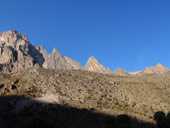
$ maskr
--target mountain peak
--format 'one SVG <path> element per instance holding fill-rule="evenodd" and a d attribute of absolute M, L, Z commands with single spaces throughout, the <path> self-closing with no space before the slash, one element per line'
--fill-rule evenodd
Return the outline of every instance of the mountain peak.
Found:
<path fill-rule="evenodd" d="M 109 74 L 113 72 L 109 69 L 106 69 L 104 66 L 99 63 L 97 59 L 93 56 L 91 56 L 88 60 L 85 66 L 85 70 L 89 71 L 102 73 L 106 74 L 109 73 Z"/>
<path fill-rule="evenodd" d="M 119 67 L 118 68 L 117 67 L 115 71 L 122 71 L 123 69 Z"/>
<path fill-rule="evenodd" d="M 12 38 L 13 37 L 14 38 L 19 37 L 17 38 L 22 37 L 22 34 L 20 33 L 16 30 L 9 30 L 11 31 L 0 32 L 0 37 L 8 38 Z"/>
<path fill-rule="evenodd" d="M 117 68 L 116 69 L 113 73 L 113 74 L 122 76 L 129 75 L 129 73 L 125 70 L 119 67 Z"/>
<path fill-rule="evenodd" d="M 165 73 L 170 71 L 170 69 L 166 68 L 166 67 L 159 63 L 154 67 L 153 66 L 147 67 L 146 66 L 145 70 L 141 71 L 141 73 L 146 74 L 160 74 Z"/>
<path fill-rule="evenodd" d="M 8 30 L 10 31 L 0 32 L 1 33 L 7 33 L 11 34 L 20 33 L 16 30 Z"/>
<path fill-rule="evenodd" d="M 160 68 L 164 68 L 166 66 L 161 65 L 163 64 L 158 63 L 155 67 Z"/>
<path fill-rule="evenodd" d="M 97 61 L 97 59 L 93 56 L 92 56 L 87 60 L 90 61 Z"/>
<path fill-rule="evenodd" d="M 1 32 L 0 35 L 0 45 L 4 44 L 8 46 L 13 46 L 11 47 L 16 46 L 17 43 L 22 44 L 22 41 L 25 41 L 26 44 L 28 41 L 28 39 L 26 35 L 23 35 L 15 30 L 12 30 L 10 31 Z"/>
<path fill-rule="evenodd" d="M 170 71 L 170 69 L 169 69 L 161 64 L 159 62 L 155 67 L 156 70 L 162 73 L 165 72 L 166 72 Z"/>
<path fill-rule="evenodd" d="M 88 60 L 86 64 L 87 65 L 91 63 L 99 64 L 99 63 L 95 57 L 93 56 L 91 56 Z"/>
<path fill-rule="evenodd" d="M 59 52 L 55 47 L 52 52 L 52 54 L 56 53 L 60 53 Z"/>
<path fill-rule="evenodd" d="M 92 64 L 99 65 L 100 65 L 97 59 L 93 56 L 91 56 L 86 63 L 86 66 L 84 67 L 88 67 L 87 66 Z"/>
<path fill-rule="evenodd" d="M 83 68 L 80 63 L 68 57 L 64 56 L 65 60 L 76 70 L 83 70 Z"/>

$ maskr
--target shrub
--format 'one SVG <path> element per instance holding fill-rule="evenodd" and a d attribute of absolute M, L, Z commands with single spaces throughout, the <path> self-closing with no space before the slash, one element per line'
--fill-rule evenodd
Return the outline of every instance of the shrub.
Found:
<path fill-rule="evenodd" d="M 156 121 L 157 125 L 158 128 L 163 128 L 165 124 L 165 113 L 161 111 L 159 111 L 155 113 L 154 116 L 154 120 Z"/>

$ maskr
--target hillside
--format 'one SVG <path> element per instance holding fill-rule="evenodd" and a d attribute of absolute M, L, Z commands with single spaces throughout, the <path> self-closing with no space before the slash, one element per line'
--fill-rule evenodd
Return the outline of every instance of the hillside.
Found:
<path fill-rule="evenodd" d="M 132 76 L 120 76 L 106 75 L 102 74 L 83 71 L 52 70 L 40 68 L 30 68 L 32 69 L 25 70 L 18 72 L 7 74 L 0 73 L 0 95 L 3 96 L 13 96 L 11 95 L 21 96 L 43 102 L 48 103 L 56 103 L 62 105 L 66 104 L 73 107 L 78 108 L 84 108 L 98 112 L 116 116 L 120 114 L 126 114 L 130 116 L 144 121 L 148 121 L 153 123 L 153 116 L 156 111 L 160 110 L 165 112 L 169 112 L 170 101 L 169 97 L 170 89 L 170 74 L 168 73 L 164 75 Z M 28 106 L 31 105 L 20 100 L 15 98 L 15 103 L 12 98 L 8 103 L 13 103 L 12 105 L 13 111 L 18 112 L 24 108 L 24 106 Z"/>
<path fill-rule="evenodd" d="M 114 72 L 99 63 L 95 57 L 91 56 L 84 67 L 78 62 L 68 57 L 63 56 L 55 47 L 50 55 L 43 46 L 33 46 L 29 41 L 26 35 L 23 35 L 16 31 L 0 32 L 0 116 L 0 126 L 6 128 L 11 127 L 18 128 L 20 124 L 25 124 L 18 122 L 25 121 L 30 118 L 36 118 L 42 114 L 49 120 L 53 122 L 54 127 L 58 126 L 55 121 L 59 121 L 62 128 L 64 127 L 68 128 L 95 128 L 93 127 L 104 128 L 112 127 L 116 124 L 115 128 L 125 128 L 125 126 L 118 126 L 126 124 L 126 126 L 134 128 L 138 127 L 143 128 L 155 128 L 154 115 L 157 111 L 162 111 L 166 113 L 170 112 L 170 70 L 159 63 L 154 67 L 148 67 L 144 70 L 136 72 L 128 72 L 118 67 Z M 82 123 L 89 124 L 82 126 Z M 11 121 L 9 124 L 9 117 Z"/>

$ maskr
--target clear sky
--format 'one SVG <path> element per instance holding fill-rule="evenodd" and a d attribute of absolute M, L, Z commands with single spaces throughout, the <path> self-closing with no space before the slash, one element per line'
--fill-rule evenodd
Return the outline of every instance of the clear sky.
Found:
<path fill-rule="evenodd" d="M 58 49 L 60 53 L 78 61 L 84 66 L 89 57 L 92 56 L 96 57 L 101 64 L 113 70 L 118 67 L 120 67 L 128 71 L 135 71 L 142 70 L 147 66 L 155 66 L 158 62 L 170 68 L 170 0 L 1 0 L 0 7 L 0 30 L 1 32 L 9 30 L 16 30 L 23 34 L 27 34 L 30 41 L 33 45 L 43 45 L 50 54 L 54 47 Z"/>

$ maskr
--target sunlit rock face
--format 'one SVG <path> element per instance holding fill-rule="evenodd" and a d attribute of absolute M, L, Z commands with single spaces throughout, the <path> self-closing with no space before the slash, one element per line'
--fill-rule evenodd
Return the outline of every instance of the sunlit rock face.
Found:
<path fill-rule="evenodd" d="M 93 72 L 95 72 L 107 74 L 111 74 L 113 72 L 111 70 L 107 68 L 107 70 L 103 65 L 99 64 L 99 63 L 96 58 L 95 59 L 92 55 L 88 60 L 85 66 L 85 70 Z"/>
<path fill-rule="evenodd" d="M 38 66 L 49 69 L 61 69 L 74 70 L 74 69 L 78 70 L 82 70 L 83 68 L 79 63 L 67 57 L 62 56 L 54 47 L 52 54 L 48 54 L 46 50 L 43 46 L 33 46 L 29 41 L 26 35 L 23 35 L 18 32 L 15 30 L 13 31 L 1 32 L 0 35 L 0 71 L 8 72 L 17 71 L 27 68 L 30 68 L 38 65 Z"/>
<path fill-rule="evenodd" d="M 9 72 L 18 71 L 29 68 L 36 67 L 42 67 L 48 69 L 54 69 L 75 70 L 84 70 L 88 71 L 101 73 L 106 74 L 113 74 L 121 76 L 130 75 L 138 75 L 157 74 L 161 74 L 169 72 L 170 70 L 159 63 L 154 67 L 153 66 L 149 67 L 146 67 L 145 70 L 140 71 L 131 73 L 124 70 L 120 68 L 118 68 L 113 72 L 108 68 L 106 68 L 97 61 L 97 59 L 92 56 L 89 58 L 84 68 L 79 62 L 78 62 L 68 57 L 61 55 L 58 50 L 54 48 L 54 49 L 51 54 L 48 54 L 46 50 L 43 46 L 33 46 L 29 41 L 27 37 L 27 35 L 23 35 L 15 30 L 12 31 L 0 32 L 0 72 Z"/>
<path fill-rule="evenodd" d="M 44 63 L 43 66 L 44 68 L 49 69 L 65 69 L 69 70 L 70 68 L 70 70 L 74 69 L 72 65 L 67 62 L 64 57 L 65 56 L 63 56 L 59 53 L 57 49 L 54 48 L 52 54 L 49 54 L 47 58 L 46 58 Z"/>
<path fill-rule="evenodd" d="M 170 69 L 166 68 L 166 67 L 159 63 L 154 67 L 153 66 L 149 67 L 146 67 L 145 70 L 141 71 L 140 74 L 162 74 L 170 71 Z"/>
<path fill-rule="evenodd" d="M 80 63 L 70 58 L 65 56 L 66 57 L 64 57 L 67 62 L 76 70 L 84 70 L 84 69 L 83 65 L 82 67 Z"/>
<path fill-rule="evenodd" d="M 26 35 L 22 35 L 16 31 L 6 31 L 8 32 L 4 32 L 0 33 L 0 70 L 3 71 L 17 71 L 26 68 L 33 67 L 34 63 L 34 60 L 29 53 L 30 49 L 30 45 L 31 45 L 28 40 Z"/>

